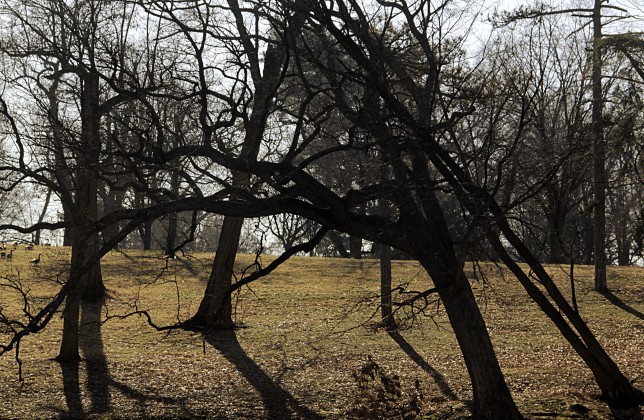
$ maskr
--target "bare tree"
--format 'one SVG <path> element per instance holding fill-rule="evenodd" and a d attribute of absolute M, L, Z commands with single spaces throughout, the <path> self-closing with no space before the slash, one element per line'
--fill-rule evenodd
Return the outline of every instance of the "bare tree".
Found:
<path fill-rule="evenodd" d="M 122 227 L 100 249 L 72 267 L 69 280 L 54 299 L 0 348 L 0 354 L 13 349 L 23 336 L 42 329 L 59 306 L 76 291 L 84 269 L 95 263 L 113 246 L 142 224 L 173 213 L 196 210 L 227 215 L 233 222 L 224 225 L 220 236 L 233 239 L 229 247 L 238 248 L 237 220 L 288 213 L 312 220 L 322 226 L 310 241 L 294 246 L 269 265 L 232 284 L 223 281 L 230 273 L 234 256 L 222 249 L 226 264 L 206 292 L 204 315 L 166 328 L 211 328 L 230 325 L 230 296 L 235 290 L 269 272 L 293 254 L 311 250 L 330 229 L 396 248 L 417 259 L 433 280 L 434 286 L 404 301 L 412 305 L 434 295 L 441 298 L 471 377 L 474 400 L 472 406 L 476 418 L 522 418 L 505 383 L 493 346 L 463 266 L 473 242 L 481 239 L 472 232 L 485 235 L 490 246 L 570 343 L 591 370 L 610 405 L 634 406 L 643 398 L 621 372 L 521 238 L 508 212 L 527 194 L 517 198 L 507 176 L 505 163 L 517 151 L 535 93 L 523 87 L 521 77 L 491 92 L 497 67 L 479 77 L 465 57 L 462 34 L 447 32 L 450 23 L 461 21 L 460 8 L 451 8 L 452 2 L 380 3 L 369 9 L 356 0 L 333 2 L 256 2 L 243 9 L 234 1 L 221 6 L 156 3 L 147 5 L 149 13 L 174 24 L 158 40 L 180 39 L 178 46 L 185 61 L 172 72 L 185 83 L 178 90 L 157 95 L 195 105 L 201 137 L 175 143 L 170 138 L 151 97 L 138 98 L 146 107 L 151 129 L 141 131 L 140 148 L 118 151 L 139 183 L 135 190 L 168 198 L 151 201 L 145 208 L 111 211 L 92 224 L 92 235 L 120 222 Z M 184 159 L 190 162 L 192 174 L 202 174 L 210 189 L 196 187 L 177 196 L 166 188 L 150 191 L 155 181 L 142 172 L 163 169 Z M 340 185 L 318 175 L 317 168 L 361 151 L 376 151 L 375 172 L 391 176 L 362 178 L 359 173 L 342 173 L 353 179 Z M 494 111 L 489 128 L 474 136 L 462 135 L 467 117 L 476 113 L 476 104 L 484 102 Z M 503 124 L 509 133 L 501 144 L 486 141 Z M 533 275 L 529 277 L 514 260 L 513 255 L 528 263 Z M 384 215 L 375 211 L 381 202 L 388 202 L 392 211 Z M 535 194 L 548 181 L 547 177 L 526 193 Z M 210 53 L 216 52 L 226 59 L 219 64 Z M 227 82 L 214 84 L 213 73 Z"/>
<path fill-rule="evenodd" d="M 394 176 L 400 182 L 399 190 L 412 191 L 411 196 L 395 201 L 399 209 L 398 224 L 408 211 L 428 224 L 416 230 L 433 233 L 430 240 L 415 237 L 411 252 L 424 266 L 434 281 L 448 313 L 455 297 L 440 292 L 463 271 L 452 248 L 452 242 L 435 189 L 442 183 L 456 196 L 470 219 L 469 223 L 483 227 L 494 250 L 576 350 L 592 371 L 607 400 L 613 405 L 637 405 L 643 395 L 631 385 L 596 340 L 579 315 L 564 298 L 539 262 L 515 232 L 494 196 L 496 187 L 478 182 L 469 172 L 472 166 L 470 162 L 460 163 L 453 158 L 451 151 L 460 141 L 454 130 L 456 122 L 474 110 L 466 105 L 468 96 L 455 95 L 451 89 L 443 90 L 443 82 L 451 81 L 447 86 L 467 87 L 468 78 L 456 71 L 452 77 L 445 64 L 449 58 L 458 59 L 458 49 L 446 42 L 433 45 L 423 34 L 431 33 L 425 25 L 432 20 L 417 22 L 415 18 L 421 9 L 411 9 L 401 5 L 387 4 L 378 20 L 378 29 L 374 28 L 373 18 L 355 2 L 349 1 L 329 8 L 319 5 L 312 17 L 327 30 L 332 39 L 322 43 L 342 50 L 327 49 L 324 56 L 317 51 L 309 55 L 329 80 L 337 107 L 355 124 L 367 130 L 391 158 Z M 546 286 L 546 293 L 541 292 L 510 257 L 506 245 L 499 239 L 499 232 L 522 259 L 528 263 L 542 285 Z M 403 47 L 410 38 L 422 53 L 424 71 L 419 74 L 408 58 L 403 59 L 400 54 L 410 54 Z M 394 26 L 395 18 L 403 19 L 410 35 L 388 38 L 385 34 L 387 29 Z M 350 97 L 342 87 L 351 83 L 362 83 L 364 89 L 362 98 Z M 518 134 L 523 130 L 527 107 L 519 113 Z M 368 193 L 384 187 L 372 186 L 364 192 L 364 201 L 374 198 Z M 467 340 L 462 340 L 461 345 L 467 364 L 468 356 Z M 476 367 L 468 366 L 473 382 L 477 380 Z M 460 341 L 459 323 L 449 317 Z M 422 242 L 430 253 L 426 254 L 415 247 Z M 523 98 L 524 106 L 529 105 L 531 100 L 527 91 Z M 427 162 L 431 163 L 437 173 L 428 172 Z M 511 144 L 504 153 L 513 153 Z M 451 106 L 439 107 L 440 101 Z M 479 395 L 480 400 L 486 400 L 488 396 Z M 468 237 L 460 239 L 465 245 Z M 479 343 L 484 339 L 477 333 Z M 476 325 L 471 318 L 468 325 Z M 494 364 L 488 359 L 488 368 Z M 353 71 L 357 65 L 361 71 Z"/>
<path fill-rule="evenodd" d="M 629 18 L 628 10 L 618 5 L 609 4 L 608 0 L 594 0 L 592 7 L 582 8 L 578 7 L 564 8 L 557 9 L 543 3 L 535 7 L 522 7 L 512 12 L 497 15 L 498 21 L 506 23 L 522 19 L 533 19 L 545 16 L 562 14 L 582 17 L 586 19 L 592 26 L 592 51 L 588 60 L 591 64 L 592 108 L 592 120 L 593 192 L 592 208 L 594 217 L 593 222 L 593 259 L 595 267 L 595 291 L 607 291 L 606 277 L 607 253 L 606 210 L 606 197 L 608 185 L 608 180 L 606 168 L 607 146 L 605 135 L 604 113 L 604 91 L 602 87 L 603 77 L 603 57 L 607 45 L 616 44 L 628 55 L 627 43 L 617 42 L 611 42 L 620 39 L 636 39 L 633 35 L 621 34 L 615 37 L 603 33 L 606 19 L 610 23 Z M 632 60 L 633 64 L 638 68 L 637 60 Z"/>
<path fill-rule="evenodd" d="M 21 152 L 11 169 L 22 177 L 51 188 L 62 204 L 66 218 L 63 224 L 70 233 L 73 272 L 80 266 L 86 266 L 81 280 L 67 297 L 63 335 L 59 360 L 63 362 L 78 360 L 78 307 L 80 298 L 93 301 L 102 299 L 105 292 L 99 263 L 87 267 L 87 259 L 99 250 L 99 235 L 91 226 L 98 218 L 98 188 L 102 170 L 102 155 L 104 143 L 102 119 L 108 112 L 146 90 L 145 82 L 136 71 L 140 57 L 126 56 L 128 31 L 133 19 L 133 8 L 99 2 L 67 3 L 54 0 L 43 3 L 24 2 L 18 3 L 7 1 L 3 3 L 2 15 L 13 24 L 3 33 L 2 52 L 13 63 L 17 73 L 11 89 L 29 95 L 37 106 L 32 112 L 46 122 L 43 128 L 26 126 L 26 120 L 16 120 L 17 114 L 7 107 L 3 109 L 4 115 L 14 123 L 13 130 L 14 141 Z M 122 77 L 125 73 L 127 81 L 124 86 Z M 120 21 L 121 25 L 111 26 Z"/>

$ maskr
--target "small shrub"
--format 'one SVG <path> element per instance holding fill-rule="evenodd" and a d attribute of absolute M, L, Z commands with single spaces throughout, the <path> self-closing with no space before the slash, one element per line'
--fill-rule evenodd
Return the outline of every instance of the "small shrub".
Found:
<path fill-rule="evenodd" d="M 413 391 L 409 392 L 403 392 L 399 375 L 389 375 L 369 356 L 367 361 L 359 371 L 353 372 L 353 377 L 358 388 L 358 392 L 355 403 L 348 413 L 350 416 L 363 419 L 416 419 L 420 413 L 420 402 L 422 398 L 419 381 L 415 379 Z"/>

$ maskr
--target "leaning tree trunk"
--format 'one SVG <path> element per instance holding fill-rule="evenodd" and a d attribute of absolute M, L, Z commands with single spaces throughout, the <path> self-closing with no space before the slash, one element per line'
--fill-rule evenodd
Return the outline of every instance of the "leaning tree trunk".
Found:
<path fill-rule="evenodd" d="M 505 381 L 483 319 L 476 303 L 474 296 L 464 275 L 460 275 L 456 285 L 445 292 L 439 293 L 460 347 L 472 385 L 473 393 L 473 408 L 474 417 L 478 419 L 519 419 L 523 418 L 515 404 Z"/>
<path fill-rule="evenodd" d="M 195 315 L 184 324 L 189 329 L 207 330 L 219 328 L 232 328 L 234 324 L 232 318 L 232 304 L 226 293 L 231 284 L 235 259 L 237 253 L 243 218 L 225 216 L 223 223 L 217 249 L 213 263 L 213 267 L 209 278 L 205 294 Z"/>
<path fill-rule="evenodd" d="M 283 46 L 277 47 L 269 43 L 262 61 L 258 57 L 253 35 L 249 34 L 245 26 L 242 10 L 237 0 L 228 0 L 229 7 L 234 16 L 244 54 L 248 57 L 255 89 L 251 114 L 244 127 L 245 131 L 244 141 L 240 153 L 240 158 L 250 166 L 257 160 L 274 94 L 281 81 L 282 66 L 286 63 L 286 56 Z M 232 318 L 232 306 L 227 291 L 231 284 L 234 263 L 241 233 L 243 218 L 225 216 L 211 273 L 204 297 L 196 314 L 185 323 L 185 327 L 198 329 L 227 328 L 234 326 Z M 250 184 L 250 174 L 232 171 L 232 186 L 243 189 L 248 188 Z M 205 119 L 206 112 L 201 115 L 204 126 L 209 126 L 209 122 Z M 263 73 L 260 68 L 260 62 L 264 64 Z M 212 131 L 206 130 L 208 136 L 212 136 Z M 237 198 L 233 192 L 231 199 Z"/>
<path fill-rule="evenodd" d="M 534 301 L 551 320 L 589 368 L 602 392 L 603 398 L 613 407 L 636 407 L 644 402 L 644 393 L 636 388 L 623 374 L 617 365 L 606 352 L 578 313 L 567 301 L 551 278 L 535 257 L 512 230 L 499 208 L 492 203 L 498 226 L 506 239 L 530 267 L 542 287 L 546 290 L 547 296 L 531 280 L 513 260 L 509 255 L 499 237 L 490 230 L 487 236 L 504 263 L 513 273 Z M 553 304 L 548 298 L 552 299 Z"/>
<path fill-rule="evenodd" d="M 523 418 L 515 404 L 508 388 L 501 370 L 485 323 L 477 304 L 469 282 L 463 271 L 463 264 L 459 262 L 453 246 L 453 241 L 439 201 L 434 192 L 430 190 L 418 190 L 419 203 L 422 207 L 422 212 L 412 212 L 407 215 L 401 215 L 400 219 L 422 220 L 421 224 L 410 223 L 408 236 L 417 235 L 416 256 L 431 278 L 440 297 L 459 345 L 472 384 L 473 398 L 472 410 L 476 419 L 519 419 Z M 417 176 L 427 176 L 425 171 L 420 169 L 419 159 L 415 168 Z"/>
<path fill-rule="evenodd" d="M 439 244 L 419 260 L 430 275 L 437 289 L 460 347 L 472 385 L 473 393 L 473 414 L 476 419 L 519 419 L 523 418 L 515 404 L 503 376 L 490 337 L 467 278 L 459 266 L 455 255 L 444 247 L 441 252 Z"/>
<path fill-rule="evenodd" d="M 456 255 L 454 244 L 444 213 L 435 191 L 427 188 L 416 190 L 416 200 L 404 200 L 404 196 L 399 196 L 401 200 L 399 222 L 405 224 L 407 231 L 405 235 L 409 238 L 415 237 L 412 251 L 431 278 L 442 302 L 459 345 L 472 384 L 473 398 L 472 410 L 476 419 L 523 419 L 512 397 L 501 370 L 485 323 L 476 301 L 469 282 L 463 270 L 463 264 Z M 413 159 L 413 176 L 420 181 L 431 179 L 422 158 L 418 156 Z"/>

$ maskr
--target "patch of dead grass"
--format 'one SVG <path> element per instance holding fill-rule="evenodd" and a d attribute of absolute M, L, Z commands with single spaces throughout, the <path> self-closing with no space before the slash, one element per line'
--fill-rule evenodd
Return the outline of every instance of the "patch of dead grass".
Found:
<path fill-rule="evenodd" d="M 181 331 L 161 333 L 148 326 L 143 318 L 113 319 L 99 327 L 106 314 L 123 315 L 134 307 L 149 310 L 157 324 L 171 324 L 189 317 L 197 308 L 208 277 L 211 255 L 199 254 L 165 264 L 158 253 L 131 251 L 107 255 L 102 264 L 109 297 L 104 307 L 84 307 L 83 362 L 75 369 L 65 369 L 51 360 L 57 354 L 62 321 L 57 317 L 46 331 L 26 339 L 21 348 L 25 380 L 19 384 L 15 363 L 10 354 L 0 358 L 0 392 L 3 396 L 0 412 L 1 418 L 96 417 L 346 418 L 358 395 L 353 375 L 371 356 L 388 374 L 400 376 L 403 388 L 410 391 L 416 379 L 420 380 L 425 418 L 456 418 L 468 415 L 466 404 L 471 397 L 468 378 L 455 340 L 440 305 L 429 309 L 432 319 L 423 320 L 396 336 L 369 327 L 369 318 L 376 309 L 374 304 L 355 305 L 380 289 L 378 261 L 311 258 L 294 258 L 270 276 L 243 289 L 237 298 L 236 320 L 245 327 L 233 332 L 218 332 L 208 337 Z M 522 412 L 531 418 L 609 418 L 614 414 L 596 397 L 599 392 L 589 371 L 517 284 L 490 265 L 482 265 L 487 281 L 472 281 L 510 388 Z M 644 313 L 644 270 L 640 268 L 610 268 L 609 279 L 613 301 L 592 291 L 592 268 L 575 267 L 577 296 L 581 313 L 627 376 L 643 381 Z M 44 258 L 37 269 L 27 264 L 34 253 L 16 252 L 13 263 L 0 265 L 0 276 L 19 275 L 33 297 L 43 298 L 54 290 L 56 273 L 63 273 L 69 253 L 65 248 L 40 248 Z M 393 263 L 394 283 L 409 283 L 409 289 L 422 290 L 431 284 L 416 263 L 398 261 Z M 19 314 L 13 294 L 0 290 L 0 306 Z M 569 282 L 564 269 L 551 268 L 563 290 L 569 295 Z M 251 263 L 254 257 L 241 255 L 237 264 L 238 270 Z"/>

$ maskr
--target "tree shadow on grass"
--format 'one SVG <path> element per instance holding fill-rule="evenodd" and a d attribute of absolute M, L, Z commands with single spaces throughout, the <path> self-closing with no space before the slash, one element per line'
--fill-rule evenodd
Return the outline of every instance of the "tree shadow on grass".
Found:
<path fill-rule="evenodd" d="M 108 413 L 111 408 L 111 397 L 109 387 L 110 375 L 106 356 L 105 356 L 101 331 L 101 316 L 103 305 L 103 300 L 95 303 L 83 302 L 81 308 L 81 334 L 79 340 L 80 349 L 82 353 L 86 367 L 87 373 L 87 388 L 90 399 L 90 404 L 89 413 L 96 414 Z"/>
<path fill-rule="evenodd" d="M 136 401 L 137 412 L 136 416 L 140 418 L 146 418 L 150 417 L 145 405 L 150 401 L 160 402 L 165 404 L 183 407 L 186 405 L 181 401 L 174 398 L 148 395 L 115 380 L 110 376 L 107 358 L 104 352 L 103 342 L 101 332 L 101 317 L 103 302 L 89 303 L 83 302 L 81 308 L 81 333 L 79 337 L 79 345 L 87 373 L 87 388 L 90 406 L 88 410 L 84 411 L 79 376 L 80 363 L 62 363 L 63 389 L 67 406 L 67 412 L 60 412 L 60 416 L 64 418 L 79 418 L 109 416 L 112 411 L 110 389 L 114 389 L 127 397 Z M 192 417 L 191 413 L 184 409 L 181 416 Z"/>
<path fill-rule="evenodd" d="M 266 418 L 275 419 L 291 419 L 295 418 L 316 419 L 321 419 L 322 417 L 300 403 L 287 391 L 278 384 L 247 355 L 236 338 L 236 333 L 231 330 L 218 330 L 206 336 L 206 341 L 222 354 L 228 361 L 232 363 L 254 389 L 260 394 L 266 413 Z"/>
<path fill-rule="evenodd" d="M 387 332 L 390 336 L 409 357 L 413 361 L 427 373 L 431 376 L 439 388 L 442 394 L 447 398 L 454 401 L 459 400 L 456 394 L 445 380 L 444 376 L 433 367 L 414 349 L 412 345 L 407 342 L 397 330 L 391 330 Z"/>
<path fill-rule="evenodd" d="M 613 293 L 607 290 L 599 293 L 603 294 L 602 295 L 614 305 L 628 313 L 633 315 L 641 320 L 644 320 L 644 313 L 641 312 L 630 306 Z"/>
<path fill-rule="evenodd" d="M 168 397 L 156 396 L 148 395 L 125 384 L 119 382 L 113 379 L 109 379 L 109 385 L 113 388 L 129 398 L 137 401 L 138 412 L 135 418 L 148 418 L 153 417 L 146 411 L 146 406 L 150 401 L 159 402 L 169 406 L 181 407 L 182 411 L 183 412 L 175 414 L 180 418 L 195 418 L 199 416 L 189 411 L 186 407 L 185 400 Z M 174 413 L 169 417 L 174 417 Z"/>
<path fill-rule="evenodd" d="M 67 412 L 60 412 L 62 418 L 84 418 L 86 415 L 83 409 L 80 389 L 79 376 L 79 365 L 76 363 L 62 363 L 61 366 L 63 378 L 63 390 L 67 407 Z"/>
<path fill-rule="evenodd" d="M 103 301 L 94 303 L 82 302 L 81 307 L 81 314 L 79 342 L 79 347 L 84 360 L 80 363 L 85 363 L 87 374 L 87 388 L 90 399 L 90 408 L 85 412 L 82 400 L 79 373 L 79 363 L 61 363 L 61 367 L 63 379 L 63 389 L 68 411 L 61 414 L 65 417 L 82 418 L 90 414 L 104 414 L 110 412 L 109 372 L 106 358 L 103 349 L 100 320 Z"/>

